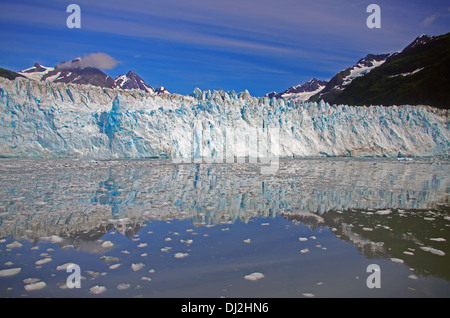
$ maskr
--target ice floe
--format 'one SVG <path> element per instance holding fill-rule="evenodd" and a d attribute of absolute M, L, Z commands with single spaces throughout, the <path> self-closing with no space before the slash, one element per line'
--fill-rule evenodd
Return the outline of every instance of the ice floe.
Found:
<path fill-rule="evenodd" d="M 248 275 L 244 276 L 244 279 L 252 281 L 256 281 L 264 277 L 265 276 L 261 273 L 259 272 L 255 272 L 253 273 L 252 273 Z"/>
<path fill-rule="evenodd" d="M 447 240 L 443 238 L 430 238 L 430 240 L 438 242 L 444 242 Z"/>
<path fill-rule="evenodd" d="M 61 265 L 60 265 L 56 267 L 56 270 L 62 270 L 66 271 L 69 266 L 75 264 L 73 263 L 66 263 Z"/>
<path fill-rule="evenodd" d="M 131 287 L 131 285 L 127 283 L 120 283 L 117 285 L 117 289 L 120 290 L 125 290 Z"/>
<path fill-rule="evenodd" d="M 0 270 L 0 277 L 7 277 L 12 276 L 18 274 L 21 270 L 21 268 L 10 268 L 12 269 L 8 269 Z"/>
<path fill-rule="evenodd" d="M 109 248 L 113 246 L 114 244 L 110 241 L 104 241 L 101 246 L 105 248 Z"/>
<path fill-rule="evenodd" d="M 190 254 L 186 253 L 179 252 L 175 254 L 174 257 L 177 258 L 184 258 L 188 256 Z"/>
<path fill-rule="evenodd" d="M 102 293 L 106 291 L 106 287 L 105 286 L 101 286 L 98 285 L 94 286 L 90 288 L 90 292 L 97 295 Z"/>
<path fill-rule="evenodd" d="M 39 290 L 45 288 L 47 286 L 46 283 L 41 281 L 42 282 L 38 282 L 25 285 L 24 288 L 26 291 L 30 291 Z"/>
<path fill-rule="evenodd" d="M 380 210 L 375 212 L 376 214 L 383 215 L 387 215 L 392 213 L 392 210 L 391 209 L 387 209 L 385 210 Z"/>
<path fill-rule="evenodd" d="M 429 252 L 433 254 L 441 256 L 445 256 L 445 252 L 442 251 L 434 248 L 430 247 L 421 246 L 420 249 L 422 249 L 424 251 Z"/>
<path fill-rule="evenodd" d="M 131 266 L 132 270 L 135 271 L 141 270 L 145 265 L 144 263 L 140 262 L 135 264 L 134 262 Z"/>
<path fill-rule="evenodd" d="M 14 241 L 14 242 L 7 244 L 6 247 L 7 249 L 18 248 L 22 247 L 23 245 L 17 241 Z"/>
<path fill-rule="evenodd" d="M 36 261 L 35 264 L 36 265 L 41 265 L 49 262 L 52 261 L 52 258 L 48 257 L 46 258 L 44 258 Z"/>
<path fill-rule="evenodd" d="M 399 263 L 403 263 L 405 262 L 401 259 L 397 258 L 391 258 L 389 259 L 393 262 Z"/>

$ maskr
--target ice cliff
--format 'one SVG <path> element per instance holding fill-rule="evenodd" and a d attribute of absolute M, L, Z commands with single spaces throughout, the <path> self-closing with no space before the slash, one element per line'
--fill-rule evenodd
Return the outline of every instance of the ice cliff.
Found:
<path fill-rule="evenodd" d="M 116 158 L 181 157 L 194 160 L 200 157 L 220 158 L 249 154 L 241 148 L 251 147 L 252 141 L 248 134 L 255 133 L 258 146 L 264 138 L 261 133 L 276 134 L 276 139 L 272 139 L 272 144 L 277 143 L 276 147 L 268 147 L 268 155 L 282 157 L 327 156 L 396 156 L 400 153 L 405 156 L 448 155 L 450 142 L 447 111 L 424 106 L 380 106 L 358 107 L 321 103 L 296 103 L 262 97 L 253 97 L 247 92 L 202 91 L 197 89 L 189 96 L 175 94 L 155 95 L 135 90 L 107 89 L 86 85 L 38 82 L 21 78 L 11 81 L 0 77 L 0 157 L 27 157 L 50 158 L 70 157 L 89 158 Z M 228 148 L 227 142 L 231 131 L 235 147 Z"/>

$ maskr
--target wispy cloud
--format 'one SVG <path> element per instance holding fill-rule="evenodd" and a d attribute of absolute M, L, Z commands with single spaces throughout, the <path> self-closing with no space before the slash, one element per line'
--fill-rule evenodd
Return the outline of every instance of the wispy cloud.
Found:
<path fill-rule="evenodd" d="M 434 21 L 438 18 L 439 14 L 434 14 L 429 16 L 428 16 L 422 21 L 422 25 L 427 26 L 432 25 Z"/>

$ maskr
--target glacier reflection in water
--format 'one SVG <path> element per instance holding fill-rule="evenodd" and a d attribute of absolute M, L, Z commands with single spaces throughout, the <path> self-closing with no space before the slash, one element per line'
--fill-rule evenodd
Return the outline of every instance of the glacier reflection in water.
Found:
<path fill-rule="evenodd" d="M 129 160 L 107 161 L 81 160 L 24 160 L 2 159 L 0 165 L 0 269 L 21 268 L 18 274 L 0 278 L 0 296 L 38 295 L 57 296 L 67 274 L 54 269 L 65 262 L 82 261 L 89 283 L 82 282 L 87 290 L 70 290 L 68 296 L 94 296 L 98 282 L 111 285 L 103 295 L 128 297 L 140 295 L 152 297 L 168 296 L 291 297 L 314 294 L 318 296 L 403 295 L 421 288 L 407 288 L 410 282 L 423 284 L 430 294 L 410 294 L 415 295 L 449 296 L 450 267 L 448 246 L 450 219 L 448 211 L 449 161 L 445 159 L 419 159 L 408 161 L 380 158 L 281 159 L 278 173 L 262 176 L 258 164 L 174 164 L 169 160 Z M 372 262 L 382 263 L 384 282 L 391 281 L 400 286 L 399 279 L 392 279 L 403 270 L 405 288 L 401 291 L 384 287 L 376 294 L 365 286 L 366 266 Z M 130 270 L 143 267 L 145 257 L 151 257 L 154 268 L 147 267 L 134 283 L 120 283 Z M 39 274 L 47 276 L 38 280 L 47 281 L 44 288 L 33 291 L 24 290 L 24 280 Z M 245 275 L 263 268 L 265 277 L 247 286 Z M 322 285 L 333 285 L 312 293 Z M 320 265 L 329 262 L 333 270 Z M 330 280 L 322 283 L 316 276 Z M 334 276 L 343 277 L 348 281 L 340 281 Z M 174 262 L 184 262 L 180 269 Z M 326 254 L 316 256 L 316 250 Z"/>

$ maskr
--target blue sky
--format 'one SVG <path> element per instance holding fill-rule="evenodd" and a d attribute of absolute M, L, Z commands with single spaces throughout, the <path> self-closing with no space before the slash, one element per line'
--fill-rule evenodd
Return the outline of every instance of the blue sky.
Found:
<path fill-rule="evenodd" d="M 387 53 L 400 50 L 421 34 L 439 35 L 450 31 L 450 5 L 449 1 L 387 0 L 380 1 L 334 0 L 163 0 L 156 1 L 150 0 L 68 0 L 0 0 L 0 67 L 16 71 L 30 67 L 36 62 L 47 67 L 92 53 L 101 52 L 108 54 L 118 63 L 115 67 L 103 70 L 113 78 L 134 69 L 149 85 L 166 87 L 170 92 L 189 94 L 197 87 L 201 89 L 219 89 L 241 91 L 247 88 L 253 96 L 261 96 L 271 91 L 282 91 L 291 86 L 305 82 L 314 77 L 327 80 L 369 53 Z M 381 7 L 381 29 L 369 29 L 366 25 L 367 14 L 366 9 L 373 2 Z M 69 29 L 66 24 L 67 14 L 66 9 L 73 2 L 81 7 L 81 29 Z"/>

